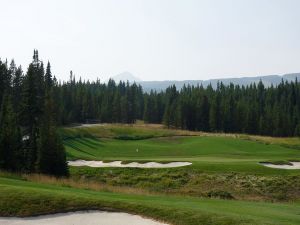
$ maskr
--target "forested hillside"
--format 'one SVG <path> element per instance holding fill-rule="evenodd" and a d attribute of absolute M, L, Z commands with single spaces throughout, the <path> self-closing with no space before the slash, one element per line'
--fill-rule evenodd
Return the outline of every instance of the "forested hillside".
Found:
<path fill-rule="evenodd" d="M 0 62 L 0 88 L 1 120 L 6 120 L 15 127 L 20 127 L 16 134 L 23 137 L 36 135 L 34 140 L 39 139 L 40 131 L 34 132 L 40 125 L 45 114 L 54 119 L 56 125 L 64 125 L 74 123 L 99 122 L 114 123 L 133 123 L 137 120 L 143 120 L 149 123 L 162 123 L 169 127 L 173 127 L 191 130 L 218 132 L 232 132 L 278 136 L 289 136 L 300 135 L 300 85 L 297 81 L 291 82 L 283 82 L 277 86 L 265 87 L 262 82 L 248 86 L 226 85 L 219 83 L 215 89 L 210 85 L 205 88 L 201 86 L 185 86 L 179 91 L 174 85 L 161 92 L 152 91 L 148 93 L 143 92 L 141 85 L 122 82 L 116 83 L 111 79 L 107 84 L 99 81 L 85 81 L 80 78 L 76 80 L 71 71 L 69 81 L 60 82 L 54 76 L 52 80 L 49 62 L 45 72 L 42 62 L 38 61 L 36 51 L 35 59 L 25 74 L 20 67 L 16 67 L 14 63 Z M 14 118 L 7 118 L 3 115 L 8 111 L 8 117 Z M 33 164 L 29 163 L 27 167 L 32 168 Z M 1 129 L 3 129 L 4 125 L 1 121 Z M 45 110 L 48 106 L 52 110 Z M 32 145 L 39 145 L 33 141 Z M 34 161 L 36 156 L 32 153 Z"/>
<path fill-rule="evenodd" d="M 94 122 L 121 123 L 132 123 L 136 120 L 143 120 L 149 123 L 162 123 L 169 127 L 174 127 L 183 129 L 218 132 L 232 132 L 267 135 L 274 136 L 289 136 L 300 135 L 300 85 L 295 79 L 295 82 L 283 82 L 276 87 L 272 86 L 267 88 L 261 83 L 247 86 L 230 85 L 226 86 L 220 82 L 215 90 L 210 85 L 206 88 L 199 86 L 184 86 L 181 90 L 177 90 L 174 85 L 161 92 L 152 91 L 149 93 L 143 92 L 141 85 L 120 82 L 117 84 L 111 79 L 107 84 L 102 83 L 98 80 L 94 82 L 84 81 L 80 79 L 77 82 L 72 74 L 69 81 L 62 83 L 55 83 L 55 87 L 56 117 L 59 124 Z"/>

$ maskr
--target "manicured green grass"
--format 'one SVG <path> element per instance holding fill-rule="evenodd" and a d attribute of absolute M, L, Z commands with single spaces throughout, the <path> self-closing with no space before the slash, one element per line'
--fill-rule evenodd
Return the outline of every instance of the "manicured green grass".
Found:
<path fill-rule="evenodd" d="M 299 170 L 291 170 L 275 169 L 263 166 L 259 162 L 283 162 L 300 159 L 300 151 L 296 148 L 300 143 L 300 138 L 277 138 L 232 134 L 217 134 L 164 129 L 160 126 L 146 125 L 142 126 L 114 125 L 71 128 L 66 128 L 61 130 L 69 159 L 101 160 L 107 161 L 120 160 L 127 162 L 138 161 L 142 162 L 151 161 L 161 162 L 180 161 L 190 161 L 193 165 L 179 168 L 161 169 L 113 168 L 105 168 L 71 167 L 71 178 L 91 180 L 105 184 L 116 186 L 140 188 L 149 191 L 188 195 L 193 196 L 213 196 L 217 193 L 224 193 L 237 199 L 277 201 L 290 201 L 300 198 L 300 181 Z M 126 140 L 119 137 L 127 136 Z"/>
<path fill-rule="evenodd" d="M 71 178 L 65 182 L 30 178 L 25 176 L 28 181 L 16 175 L 0 173 L 0 216 L 24 216 L 85 209 L 95 209 L 118 210 L 141 215 L 168 222 L 174 225 L 245 225 L 249 224 L 262 225 L 268 224 L 289 225 L 300 224 L 300 181 L 299 170 L 286 170 L 274 169 L 262 166 L 258 163 L 263 161 L 274 162 L 286 162 L 290 160 L 300 160 L 300 138 L 275 138 L 256 136 L 229 134 L 213 134 L 175 130 L 169 130 L 157 125 L 107 125 L 100 126 L 69 128 L 61 128 L 60 133 L 67 151 L 67 159 L 106 160 L 104 161 L 121 160 L 125 162 L 138 161 L 142 162 L 153 161 L 163 162 L 178 161 L 187 161 L 192 162 L 191 166 L 163 169 L 117 168 L 70 167 Z M 84 185 L 90 183 L 95 185 Z M 102 191 L 109 190 L 114 192 Z M 232 198 L 236 200 L 227 200 Z"/>
<path fill-rule="evenodd" d="M 177 225 L 201 224 L 206 225 L 254 224 L 259 225 L 266 224 L 291 225 L 300 223 L 300 203 L 287 204 L 252 202 L 228 200 L 204 199 L 188 197 L 155 196 L 147 195 L 148 196 L 117 193 L 92 191 L 59 186 L 36 183 L 10 178 L 0 178 L 0 214 L 3 216 L 25 216 L 74 210 L 87 209 L 112 209 L 119 210 L 131 213 L 135 213 L 168 222 Z"/>
<path fill-rule="evenodd" d="M 69 159 L 103 160 L 146 161 L 188 161 L 193 163 L 192 167 L 200 169 L 203 171 L 226 171 L 269 174 L 295 174 L 299 172 L 275 169 L 264 167 L 258 163 L 262 161 L 277 161 L 300 160 L 300 151 L 296 149 L 286 147 L 276 144 L 265 144 L 260 142 L 231 137 L 213 136 L 194 136 L 192 137 L 165 137 L 136 140 L 121 140 L 113 138 L 85 137 L 78 137 L 68 138 L 64 140 L 67 153 Z"/>

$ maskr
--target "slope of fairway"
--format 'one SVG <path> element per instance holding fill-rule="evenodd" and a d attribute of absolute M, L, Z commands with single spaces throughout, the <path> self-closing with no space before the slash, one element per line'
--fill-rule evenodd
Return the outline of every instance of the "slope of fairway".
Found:
<path fill-rule="evenodd" d="M 138 140 L 123 140 L 110 138 L 82 137 L 69 138 L 64 140 L 69 159 L 102 160 L 146 161 L 188 161 L 193 163 L 193 167 L 201 169 L 205 171 L 233 171 L 254 172 L 271 173 L 277 171 L 258 164 L 262 161 L 269 161 L 300 160 L 300 150 L 289 148 L 274 144 L 266 144 L 254 141 L 240 139 L 231 137 L 204 136 L 182 137 L 175 136 L 168 137 L 153 138 Z M 284 173 L 282 170 L 278 173 Z"/>
<path fill-rule="evenodd" d="M 113 209 L 131 213 L 135 213 L 174 224 L 194 224 L 211 225 L 250 224 L 263 225 L 261 224 L 295 225 L 300 223 L 300 204 L 296 203 L 292 204 L 284 204 L 262 203 L 239 201 L 229 201 L 193 198 L 189 197 L 147 196 L 107 192 L 99 192 L 52 185 L 42 184 L 9 178 L 0 178 L 0 215 L 5 216 L 20 216 L 41 214 L 84 209 Z"/>

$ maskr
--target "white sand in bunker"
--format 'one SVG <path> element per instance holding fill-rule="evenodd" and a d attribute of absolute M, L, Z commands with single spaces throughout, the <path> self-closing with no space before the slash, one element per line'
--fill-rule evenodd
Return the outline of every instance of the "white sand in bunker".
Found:
<path fill-rule="evenodd" d="M 80 160 L 76 160 L 74 161 L 68 161 L 68 164 L 71 166 L 80 166 L 99 167 L 120 167 L 127 168 L 125 167 L 136 168 L 169 168 L 187 166 L 193 164 L 189 162 L 175 162 L 165 163 L 151 162 L 143 163 L 133 162 L 125 164 L 122 164 L 122 161 L 105 162 L 101 161 L 92 161 Z"/>
<path fill-rule="evenodd" d="M 260 164 L 265 166 L 267 167 L 279 169 L 300 169 L 300 162 L 289 162 L 293 165 L 278 165 L 270 163 L 260 163 Z"/>
<path fill-rule="evenodd" d="M 16 218 L 0 217 L 0 224 L 3 225 L 42 225 L 40 224 L 47 225 L 166 225 L 168 224 L 158 222 L 153 220 L 144 218 L 140 216 L 123 213 L 112 212 L 96 211 L 80 211 L 82 212 L 62 213 L 42 216 L 21 218 Z"/>

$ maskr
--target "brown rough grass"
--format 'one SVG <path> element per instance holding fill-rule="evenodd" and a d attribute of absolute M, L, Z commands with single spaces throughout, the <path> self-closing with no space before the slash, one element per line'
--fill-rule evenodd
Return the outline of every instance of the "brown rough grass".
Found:
<path fill-rule="evenodd" d="M 148 195 L 152 195 L 156 194 L 147 190 L 138 188 L 125 187 L 115 186 L 104 184 L 99 183 L 99 182 L 84 180 L 76 180 L 69 178 L 59 178 L 51 176 L 48 176 L 40 174 L 24 174 L 20 176 L 28 181 L 30 181 L 35 182 L 60 186 L 91 190 L 98 191 L 103 191 L 121 193 L 131 194 Z M 8 174 L 7 172 L 6 175 Z"/>

